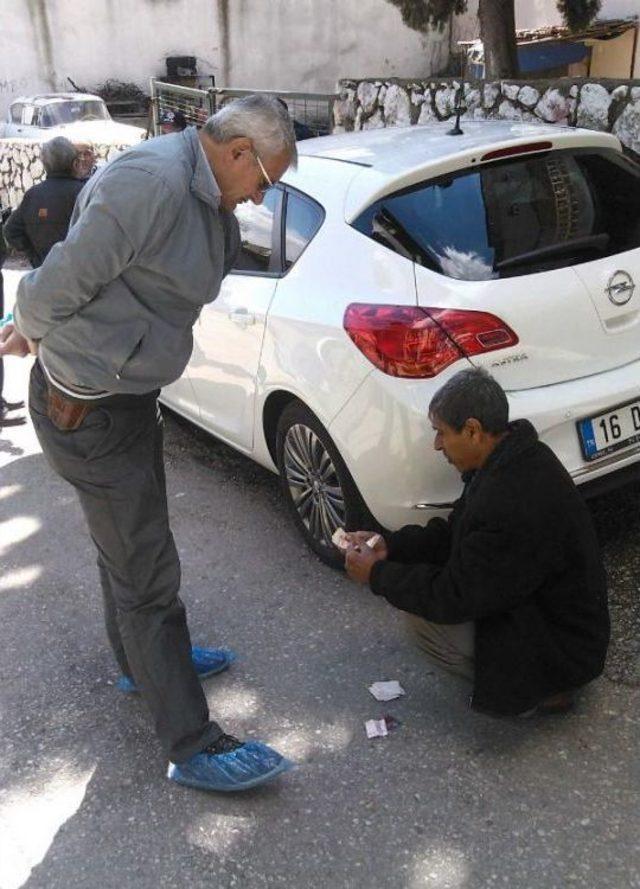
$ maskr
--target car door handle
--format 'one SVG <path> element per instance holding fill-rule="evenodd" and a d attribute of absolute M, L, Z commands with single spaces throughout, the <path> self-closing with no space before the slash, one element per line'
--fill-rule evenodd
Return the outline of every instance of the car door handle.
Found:
<path fill-rule="evenodd" d="M 251 313 L 250 314 L 246 308 L 239 308 L 229 312 L 229 316 L 230 320 L 239 326 L 245 328 L 255 323 L 255 315 Z"/>

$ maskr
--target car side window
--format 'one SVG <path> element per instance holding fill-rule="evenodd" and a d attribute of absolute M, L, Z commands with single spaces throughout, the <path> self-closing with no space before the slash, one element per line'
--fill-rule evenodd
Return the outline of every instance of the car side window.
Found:
<path fill-rule="evenodd" d="M 284 263 L 286 271 L 296 262 L 306 247 L 318 231 L 323 221 L 324 213 L 321 207 L 313 201 L 293 191 L 287 191 Z"/>
<path fill-rule="evenodd" d="M 272 188 L 265 193 L 263 203 L 256 205 L 249 201 L 238 205 L 235 210 L 235 215 L 238 220 L 240 229 L 241 247 L 233 269 L 236 272 L 247 272 L 269 274 L 272 270 L 272 262 L 274 238 L 274 227 L 281 194 L 280 189 Z"/>
<path fill-rule="evenodd" d="M 34 113 L 34 107 L 31 105 L 25 105 L 23 110 L 22 121 L 23 124 L 29 126 L 32 124 Z"/>
<path fill-rule="evenodd" d="M 17 124 L 22 124 L 22 116 L 24 105 L 21 103 L 16 103 L 11 106 L 11 122 Z"/>
<path fill-rule="evenodd" d="M 40 109 L 40 113 L 38 125 L 44 128 L 49 128 L 53 126 L 54 122 L 52 116 L 51 110 L 49 106 L 45 106 Z"/>

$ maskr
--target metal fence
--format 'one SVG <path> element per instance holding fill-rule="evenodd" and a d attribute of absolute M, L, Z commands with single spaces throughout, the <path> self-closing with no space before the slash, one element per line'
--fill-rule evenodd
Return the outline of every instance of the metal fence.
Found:
<path fill-rule="evenodd" d="M 201 126 L 215 110 L 215 101 L 212 94 L 212 89 L 200 89 L 171 84 L 151 79 L 150 84 L 151 103 L 150 107 L 151 121 L 151 130 L 154 136 L 160 134 L 160 120 L 166 111 L 181 112 L 189 125 Z"/>
<path fill-rule="evenodd" d="M 151 130 L 155 136 L 160 132 L 159 121 L 165 111 L 181 111 L 189 125 L 201 126 L 211 114 L 233 99 L 257 93 L 274 96 L 282 100 L 296 126 L 296 132 L 299 138 L 324 135 L 331 131 L 333 118 L 333 104 L 338 97 L 337 94 L 263 90 L 211 88 L 199 89 L 171 84 L 152 79 L 150 83 L 152 124 Z"/>

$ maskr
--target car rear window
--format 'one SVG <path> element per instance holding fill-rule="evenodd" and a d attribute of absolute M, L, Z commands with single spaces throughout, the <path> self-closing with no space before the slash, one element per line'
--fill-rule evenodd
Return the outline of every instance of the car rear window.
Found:
<path fill-rule="evenodd" d="M 516 276 L 577 264 L 640 247 L 640 165 L 614 151 L 584 149 L 511 159 L 427 182 L 385 197 L 366 210 L 353 224 L 357 229 L 408 258 L 449 277 L 466 280 L 482 280 Z"/>

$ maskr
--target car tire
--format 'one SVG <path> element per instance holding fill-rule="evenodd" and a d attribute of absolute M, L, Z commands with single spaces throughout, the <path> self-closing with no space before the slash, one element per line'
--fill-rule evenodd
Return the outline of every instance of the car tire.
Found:
<path fill-rule="evenodd" d="M 308 545 L 326 564 L 336 567 L 344 565 L 344 559 L 330 541 L 335 528 L 378 530 L 380 526 L 370 514 L 346 466 L 329 434 L 317 417 L 302 402 L 294 401 L 286 407 L 279 418 L 276 436 L 276 452 L 282 490 L 295 524 Z"/>

